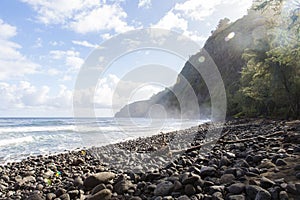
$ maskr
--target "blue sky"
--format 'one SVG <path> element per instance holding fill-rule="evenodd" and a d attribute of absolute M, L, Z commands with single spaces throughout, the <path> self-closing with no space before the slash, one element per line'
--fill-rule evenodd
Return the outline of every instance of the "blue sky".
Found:
<path fill-rule="evenodd" d="M 105 41 L 116 35 L 132 30 L 142 28 L 157 27 L 176 31 L 190 38 L 202 46 L 205 41 L 218 24 L 219 20 L 226 17 L 234 21 L 247 13 L 247 9 L 251 6 L 251 0 L 171 0 L 71 0 L 1 0 L 0 7 L 0 116 L 4 117 L 39 116 L 73 116 L 72 107 L 73 89 L 79 69 L 93 49 Z M 139 59 L 143 65 L 153 59 L 159 60 L 163 55 L 164 59 L 163 64 L 171 67 L 178 73 L 183 66 L 184 60 L 178 59 L 160 52 L 140 52 L 114 62 L 114 69 L 109 71 L 99 82 L 97 89 L 98 94 L 95 100 L 98 106 L 98 116 L 111 116 L 111 100 L 115 85 L 120 81 L 122 74 L 140 63 L 134 62 L 139 53 Z M 139 100 L 148 98 L 163 88 L 156 85 L 148 85 L 143 88 L 139 88 L 131 101 Z M 176 75 L 172 80 L 176 82 Z"/>

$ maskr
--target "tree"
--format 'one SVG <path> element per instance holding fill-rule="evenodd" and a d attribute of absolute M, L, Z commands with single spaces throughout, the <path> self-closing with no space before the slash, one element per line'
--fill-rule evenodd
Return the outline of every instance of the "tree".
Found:
<path fill-rule="evenodd" d="M 279 17 L 271 23 L 266 37 L 254 42 L 254 49 L 246 49 L 243 55 L 246 63 L 242 71 L 241 82 L 241 87 L 239 91 L 240 107 L 245 115 L 252 116 L 263 115 L 281 117 L 299 117 L 300 113 L 300 52 L 299 15 L 295 17 L 299 10 L 298 4 L 289 12 L 283 12 L 281 9 L 285 1 L 281 0 L 266 0 L 262 1 L 256 1 L 257 4 L 255 9 L 259 10 L 264 9 L 264 12 L 269 12 L 268 8 L 274 10 Z"/>

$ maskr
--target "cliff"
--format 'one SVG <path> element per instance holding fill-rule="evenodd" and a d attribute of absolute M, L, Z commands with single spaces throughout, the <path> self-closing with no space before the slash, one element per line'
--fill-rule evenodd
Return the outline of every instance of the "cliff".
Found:
<path fill-rule="evenodd" d="M 256 12 L 250 11 L 252 12 L 233 23 L 219 25 L 218 27 L 207 40 L 203 48 L 210 56 L 218 68 L 222 77 L 226 91 L 228 106 L 228 115 L 234 113 L 235 103 L 229 98 L 235 94 L 239 87 L 239 82 L 242 68 L 245 64 L 242 55 L 247 48 L 254 48 L 254 42 L 266 36 L 266 18 Z M 212 63 L 208 62 L 198 62 L 195 70 L 191 63 L 191 59 L 199 59 L 204 53 L 203 49 L 191 57 L 185 64 L 178 77 L 176 84 L 170 88 L 163 91 L 151 97 L 149 100 L 136 102 L 122 108 L 119 112 L 115 114 L 115 117 L 148 117 L 152 106 L 157 104 L 163 106 L 167 113 L 168 117 L 177 118 L 175 117 L 197 118 L 209 115 L 210 113 L 210 95 L 205 82 L 199 73 L 197 69 L 208 67 Z M 190 85 L 195 93 L 200 109 L 200 117 L 198 111 L 192 106 L 193 104 L 189 100 L 191 95 L 189 90 L 186 88 Z M 178 99 L 186 99 L 186 101 L 181 101 L 180 107 Z"/>

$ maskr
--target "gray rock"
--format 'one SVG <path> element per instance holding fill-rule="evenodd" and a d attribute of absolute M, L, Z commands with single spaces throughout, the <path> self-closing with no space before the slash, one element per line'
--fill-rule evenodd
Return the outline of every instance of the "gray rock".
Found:
<path fill-rule="evenodd" d="M 66 194 L 62 194 L 61 196 L 58 197 L 62 200 L 70 200 L 70 198 L 69 194 L 65 193 Z"/>
<path fill-rule="evenodd" d="M 132 197 L 128 200 L 142 200 L 140 197 L 136 196 Z"/>
<path fill-rule="evenodd" d="M 296 195 L 299 194 L 296 188 L 295 184 L 290 183 L 288 184 L 287 185 L 286 189 L 288 193 Z"/>
<path fill-rule="evenodd" d="M 90 193 L 93 194 L 94 194 L 104 189 L 106 189 L 106 188 L 105 184 L 101 183 L 103 184 L 100 184 L 93 188 L 92 192 Z"/>
<path fill-rule="evenodd" d="M 35 194 L 37 193 L 33 194 L 27 197 L 26 200 L 44 200 L 44 198 L 39 194 Z"/>
<path fill-rule="evenodd" d="M 75 198 L 79 195 L 79 191 L 77 190 L 70 190 L 72 191 L 68 191 L 68 193 L 71 199 L 77 199 Z"/>
<path fill-rule="evenodd" d="M 110 172 L 99 172 L 101 173 L 97 173 L 92 175 L 88 177 L 84 180 L 83 184 L 87 189 L 91 189 L 98 185 L 99 184 L 103 183 L 107 183 L 111 180 L 116 176 L 114 173 Z"/>
<path fill-rule="evenodd" d="M 225 174 L 221 176 L 220 180 L 221 184 L 225 184 L 230 183 L 235 179 L 235 176 L 232 174 Z"/>
<path fill-rule="evenodd" d="M 75 160 L 72 162 L 73 167 L 74 166 L 79 166 L 79 165 L 84 163 L 84 160 L 81 158 L 79 158 Z"/>
<path fill-rule="evenodd" d="M 111 199 L 112 194 L 110 190 L 106 189 L 104 189 L 100 191 L 88 198 L 86 199 L 89 200 L 107 200 Z"/>
<path fill-rule="evenodd" d="M 255 199 L 257 194 L 258 194 L 258 192 L 263 190 L 264 191 L 268 193 L 269 192 L 264 189 L 258 186 L 254 185 L 249 185 L 245 187 L 245 189 L 247 196 L 249 196 L 250 199 Z"/>
<path fill-rule="evenodd" d="M 260 186 L 265 189 L 272 187 L 274 184 L 275 186 L 275 182 L 274 182 L 269 179 L 265 177 L 262 177 L 260 181 Z"/>
<path fill-rule="evenodd" d="M 220 192 L 216 192 L 212 194 L 212 200 L 223 200 L 224 199 L 222 193 Z"/>
<path fill-rule="evenodd" d="M 122 180 L 118 182 L 114 185 L 113 189 L 114 191 L 115 192 L 119 194 L 123 194 L 129 190 L 129 189 L 133 187 L 133 184 L 128 180 Z"/>
<path fill-rule="evenodd" d="M 220 192 L 223 193 L 225 188 L 224 186 L 210 186 L 209 189 L 209 194 L 212 194 L 216 192 Z"/>
<path fill-rule="evenodd" d="M 74 186 L 82 187 L 83 185 L 83 179 L 82 181 L 81 177 L 76 177 L 73 182 Z"/>
<path fill-rule="evenodd" d="M 296 173 L 296 178 L 299 179 L 300 179 L 300 172 Z"/>
<path fill-rule="evenodd" d="M 51 200 L 56 198 L 56 195 L 53 193 L 48 193 L 46 196 L 46 200 Z"/>
<path fill-rule="evenodd" d="M 297 193 L 298 194 L 300 194 L 300 183 L 296 183 L 295 186 Z"/>
<path fill-rule="evenodd" d="M 183 195 L 177 198 L 179 199 L 176 200 L 190 200 L 190 199 L 187 195 Z"/>
<path fill-rule="evenodd" d="M 230 193 L 235 194 L 240 194 L 244 191 L 245 187 L 245 184 L 241 183 L 237 183 L 230 185 L 227 189 Z"/>
<path fill-rule="evenodd" d="M 200 175 L 203 176 L 214 176 L 216 173 L 216 169 L 213 167 L 211 167 L 203 166 L 200 171 Z"/>
<path fill-rule="evenodd" d="M 193 185 L 189 184 L 188 183 L 185 187 L 184 191 L 186 195 L 187 194 L 189 196 L 190 196 L 196 193 L 196 190 Z"/>
<path fill-rule="evenodd" d="M 282 200 L 288 200 L 289 198 L 289 197 L 286 191 L 281 191 L 279 194 L 279 199 Z"/>
<path fill-rule="evenodd" d="M 197 175 L 193 175 L 191 176 L 186 178 L 181 182 L 185 185 L 188 184 L 192 184 L 196 182 L 201 179 L 201 177 Z"/>
<path fill-rule="evenodd" d="M 66 190 L 62 188 L 58 188 L 54 193 L 57 197 L 59 197 L 63 194 L 66 193 Z"/>
<path fill-rule="evenodd" d="M 172 190 L 177 191 L 178 191 L 182 189 L 183 188 L 181 183 L 179 181 L 175 181 L 174 184 L 174 189 Z"/>
<path fill-rule="evenodd" d="M 221 168 L 223 166 L 227 166 L 231 164 L 231 161 L 225 156 L 226 157 L 222 157 L 220 160 L 219 166 L 220 164 Z"/>
<path fill-rule="evenodd" d="M 277 159 L 275 164 L 278 166 L 283 166 L 287 165 L 286 161 L 285 161 L 282 159 Z"/>
<path fill-rule="evenodd" d="M 164 182 L 158 184 L 155 189 L 154 191 L 154 195 L 157 196 L 165 196 L 169 194 L 169 192 L 170 194 L 174 186 L 172 182 L 168 181 L 164 181 Z"/>
<path fill-rule="evenodd" d="M 257 194 L 255 198 L 255 200 L 271 200 L 271 195 L 268 191 L 264 190 L 260 190 Z"/>
<path fill-rule="evenodd" d="M 243 195 L 230 195 L 228 198 L 228 200 L 245 200 L 245 196 Z"/>
<path fill-rule="evenodd" d="M 259 168 L 267 168 L 268 169 L 276 167 L 276 165 L 270 161 L 265 161 L 267 162 L 263 162 L 263 163 L 259 165 Z"/>
<path fill-rule="evenodd" d="M 299 164 L 295 166 L 294 169 L 296 171 L 300 171 L 300 164 Z"/>

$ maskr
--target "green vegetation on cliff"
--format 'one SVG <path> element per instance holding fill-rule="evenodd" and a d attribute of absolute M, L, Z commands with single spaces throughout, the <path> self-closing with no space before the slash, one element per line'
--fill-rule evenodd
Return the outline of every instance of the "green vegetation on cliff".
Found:
<path fill-rule="evenodd" d="M 288 4 L 284 1 L 274 0 L 267 3 L 262 2 L 256 7 L 259 11 L 266 12 L 270 9 L 274 10 L 275 15 L 267 21 L 268 23 L 266 34 L 263 38 L 253 41 L 254 47 L 245 49 L 243 57 L 246 63 L 242 70 L 242 75 L 240 81 L 241 85 L 239 91 L 234 97 L 239 106 L 240 114 L 247 116 L 268 116 L 280 118 L 287 118 L 291 117 L 296 118 L 300 116 L 300 35 L 299 30 L 300 26 L 299 21 L 300 7 L 295 4 Z"/>

